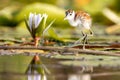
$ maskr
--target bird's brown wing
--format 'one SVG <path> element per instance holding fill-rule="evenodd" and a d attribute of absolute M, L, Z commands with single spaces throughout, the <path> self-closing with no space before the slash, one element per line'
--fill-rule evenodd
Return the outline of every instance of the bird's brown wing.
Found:
<path fill-rule="evenodd" d="M 75 13 L 75 17 L 74 20 L 79 19 L 87 19 L 87 20 L 91 19 L 90 15 L 84 11 L 78 11 Z"/>

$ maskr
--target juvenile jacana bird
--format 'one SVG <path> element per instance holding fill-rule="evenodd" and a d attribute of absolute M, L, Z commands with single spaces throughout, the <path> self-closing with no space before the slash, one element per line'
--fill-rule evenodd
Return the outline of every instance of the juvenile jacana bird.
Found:
<path fill-rule="evenodd" d="M 77 40 L 74 44 L 78 44 L 79 42 L 83 41 L 83 49 L 85 49 L 85 45 L 87 42 L 87 38 L 88 36 L 92 36 L 93 34 L 92 29 L 91 31 L 92 19 L 91 17 L 87 12 L 83 11 L 75 11 L 71 9 L 67 10 L 66 10 L 65 14 L 67 15 L 65 16 L 64 20 L 68 20 L 69 24 L 74 27 L 78 28 L 82 33 L 83 37 Z M 86 34 L 84 31 L 85 29 L 89 31 L 89 34 Z"/>

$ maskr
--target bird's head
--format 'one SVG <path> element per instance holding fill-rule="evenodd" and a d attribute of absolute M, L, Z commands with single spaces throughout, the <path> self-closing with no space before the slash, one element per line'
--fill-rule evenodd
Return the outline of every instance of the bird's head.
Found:
<path fill-rule="evenodd" d="M 75 15 L 75 11 L 71 9 L 68 9 L 68 11 L 67 9 L 65 13 L 66 15 L 64 19 L 65 20 L 70 20 L 74 19 Z"/>

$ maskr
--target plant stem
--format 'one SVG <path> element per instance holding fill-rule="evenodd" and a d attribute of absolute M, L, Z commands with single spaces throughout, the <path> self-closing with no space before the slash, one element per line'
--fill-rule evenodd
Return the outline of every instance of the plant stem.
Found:
<path fill-rule="evenodd" d="M 34 42 L 35 43 L 34 46 L 37 47 L 39 43 L 40 37 L 35 37 Z"/>

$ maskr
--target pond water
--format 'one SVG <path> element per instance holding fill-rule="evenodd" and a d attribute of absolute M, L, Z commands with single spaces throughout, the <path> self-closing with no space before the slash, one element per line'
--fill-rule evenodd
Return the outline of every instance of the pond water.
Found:
<path fill-rule="evenodd" d="M 88 65 L 82 65 L 81 61 L 78 60 L 76 61 L 80 62 L 81 66 L 73 65 L 72 64 L 68 65 L 61 64 L 61 61 L 65 62 L 68 61 L 72 61 L 74 63 L 75 60 L 64 60 L 56 59 L 46 58 L 42 56 L 39 56 L 40 59 L 39 64 L 36 65 L 38 66 L 36 72 L 33 68 L 34 67 L 30 68 L 30 65 L 35 65 L 35 63 L 30 62 L 33 60 L 33 56 L 19 55 L 9 56 L 5 55 L 7 56 L 0 56 L 0 80 L 120 80 L 120 64 L 113 64 L 113 66 L 101 65 L 96 66 Z M 41 67 L 39 70 L 38 69 L 39 65 L 40 66 L 43 66 L 43 63 L 45 68 Z M 103 61 L 101 60 L 100 60 L 101 62 Z M 46 73 L 44 73 L 45 70 Z M 39 72 L 40 70 L 40 74 Z M 108 62 L 109 64 L 109 61 Z M 43 74 L 42 72 L 43 71 Z M 38 70 L 38 72 L 37 71 Z"/>

